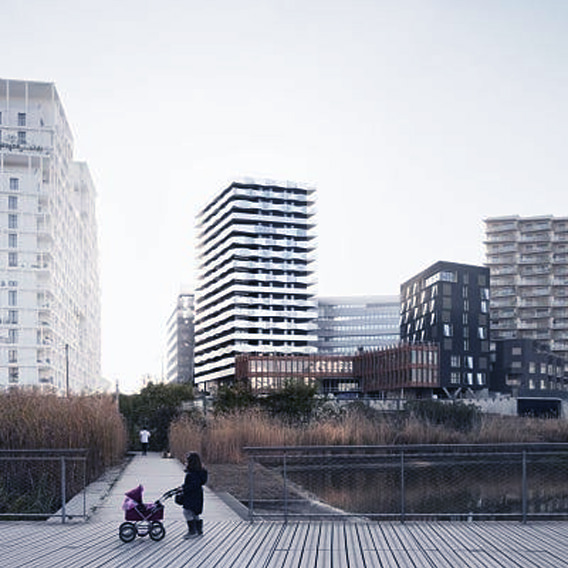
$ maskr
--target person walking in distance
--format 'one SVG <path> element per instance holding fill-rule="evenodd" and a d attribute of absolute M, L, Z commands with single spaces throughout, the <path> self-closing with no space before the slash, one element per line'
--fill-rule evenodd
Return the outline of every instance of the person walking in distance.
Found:
<path fill-rule="evenodd" d="M 149 444 L 149 440 L 151 435 L 149 431 L 144 427 L 139 433 L 141 446 L 142 446 L 142 455 L 147 455 L 147 452 Z"/>
<path fill-rule="evenodd" d="M 203 510 L 203 485 L 207 482 L 208 472 L 202 465 L 201 459 L 198 453 L 191 452 L 186 455 L 186 466 L 184 483 L 182 487 L 183 491 L 183 514 L 188 526 L 188 532 L 184 538 L 190 538 L 195 535 L 201 535 L 203 532 L 203 520 L 199 518 Z"/>

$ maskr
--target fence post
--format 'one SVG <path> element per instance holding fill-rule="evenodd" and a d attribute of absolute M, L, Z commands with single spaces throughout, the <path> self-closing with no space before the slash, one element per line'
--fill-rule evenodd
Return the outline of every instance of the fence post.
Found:
<path fill-rule="evenodd" d="M 527 467 L 526 450 L 523 450 L 522 455 L 522 520 L 523 524 L 526 524 L 527 520 L 528 497 L 527 474 Z"/>
<path fill-rule="evenodd" d="M 86 520 L 87 518 L 87 481 L 86 462 L 86 458 L 84 458 L 83 461 L 83 519 Z"/>
<path fill-rule="evenodd" d="M 284 451 L 283 458 L 283 480 L 284 502 L 284 522 L 287 523 L 288 521 L 288 500 L 287 477 L 287 458 L 286 451 Z"/>
<path fill-rule="evenodd" d="M 254 510 L 253 504 L 254 498 L 254 458 L 251 452 L 249 459 L 248 469 L 249 479 L 249 496 L 248 511 L 249 521 L 253 523 Z"/>
<path fill-rule="evenodd" d="M 62 505 L 61 507 L 62 523 L 65 523 L 66 515 L 66 461 L 64 456 L 61 456 L 60 460 L 61 468 L 61 501 Z"/>
<path fill-rule="evenodd" d="M 401 468 L 400 472 L 401 480 L 401 523 L 405 523 L 405 467 L 404 454 L 404 450 L 401 450 Z"/>

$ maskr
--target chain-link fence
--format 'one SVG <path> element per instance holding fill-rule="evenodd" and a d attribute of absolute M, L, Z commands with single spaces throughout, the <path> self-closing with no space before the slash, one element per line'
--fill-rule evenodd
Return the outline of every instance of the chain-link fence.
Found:
<path fill-rule="evenodd" d="M 87 482 L 86 458 L 87 450 L 0 450 L 0 520 L 45 519 L 58 516 L 63 523 L 70 517 L 86 517 L 85 487 Z M 82 498 L 75 499 L 69 504 L 69 499 L 82 494 Z"/>
<path fill-rule="evenodd" d="M 250 519 L 263 518 L 363 517 L 369 519 L 397 519 L 401 521 L 415 519 L 487 520 L 568 519 L 568 444 L 508 444 L 502 445 L 371 446 L 268 447 L 245 449 L 249 457 L 249 489 L 248 506 Z"/>

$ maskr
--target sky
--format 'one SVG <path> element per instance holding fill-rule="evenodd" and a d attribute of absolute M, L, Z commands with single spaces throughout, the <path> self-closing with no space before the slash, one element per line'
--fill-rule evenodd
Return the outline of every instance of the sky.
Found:
<path fill-rule="evenodd" d="M 398 294 L 399 284 L 438 260 L 483 264 L 483 218 L 505 215 L 568 215 L 567 167 L 568 99 L 568 2 L 562 0 L 135 0 L 6 0 L 0 4 L 1 77 L 55 82 L 75 138 L 75 159 L 87 161 L 97 188 L 102 300 L 102 375 L 128 393 L 138 389 L 143 375 L 163 376 L 166 322 L 181 291 L 192 291 L 195 283 L 195 217 L 198 209 L 233 180 L 245 176 L 306 183 L 317 187 L 317 294 L 322 295 Z"/>

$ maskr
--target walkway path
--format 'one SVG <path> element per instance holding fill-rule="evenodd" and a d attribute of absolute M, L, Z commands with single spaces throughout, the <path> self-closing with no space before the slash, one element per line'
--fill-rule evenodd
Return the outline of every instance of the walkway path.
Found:
<path fill-rule="evenodd" d="M 125 493 L 141 484 L 145 487 L 144 496 L 144 502 L 153 502 L 169 489 L 179 486 L 183 483 L 184 476 L 183 467 L 177 459 L 163 459 L 160 454 L 150 452 L 145 456 L 139 454 L 135 455 L 114 485 L 106 498 L 97 508 L 89 522 L 119 525 L 123 521 L 124 511 L 121 509 Z M 243 519 L 218 496 L 205 487 L 204 508 L 203 518 L 205 523 L 212 521 L 239 521 Z M 182 518 L 182 509 L 171 499 L 165 502 L 165 519 Z"/>

